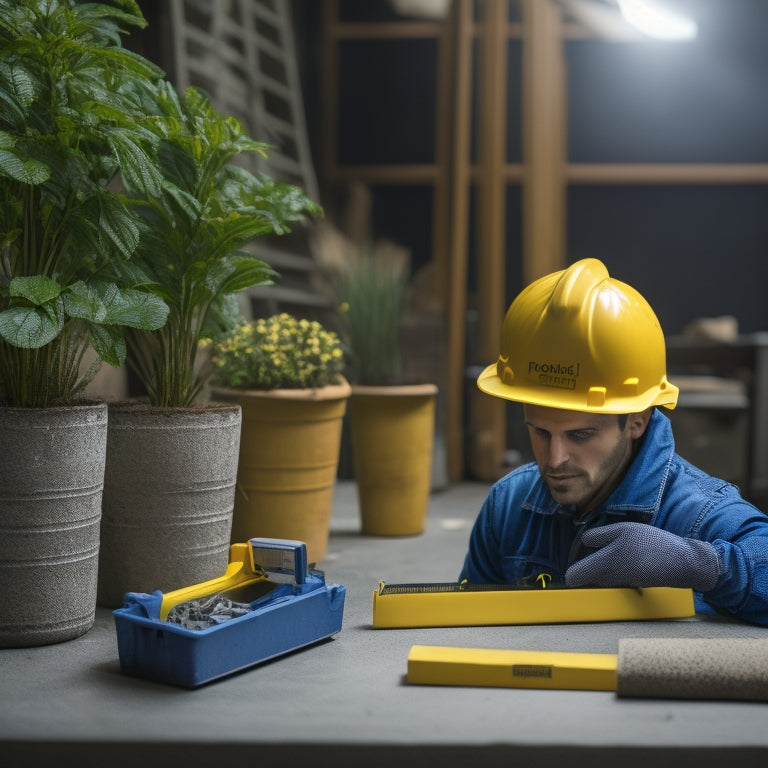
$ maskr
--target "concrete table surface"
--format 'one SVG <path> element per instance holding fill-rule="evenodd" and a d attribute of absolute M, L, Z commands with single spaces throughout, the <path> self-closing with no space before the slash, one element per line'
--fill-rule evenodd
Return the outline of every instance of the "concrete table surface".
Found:
<path fill-rule="evenodd" d="M 119 667 L 112 611 L 98 608 L 95 626 L 81 638 L 47 647 L 0 650 L 0 763 L 8 768 L 55 761 L 80 766 L 210 765 L 222 760 L 288 766 L 377 766 L 437 764 L 444 766 L 543 766 L 569 764 L 675 767 L 706 765 L 763 766 L 768 758 L 768 703 L 618 698 L 611 692 L 416 686 L 405 683 L 407 655 L 413 644 L 605 653 L 616 653 L 622 637 L 768 637 L 768 630 L 738 622 L 706 617 L 668 621 L 413 629 L 372 629 L 372 592 L 380 582 L 455 581 L 460 569 L 471 524 L 489 487 L 482 483 L 458 483 L 431 494 L 426 532 L 418 536 L 398 538 L 365 537 L 360 534 L 355 485 L 341 480 L 335 491 L 331 537 L 327 558 L 320 564 L 328 582 L 348 587 L 342 631 L 329 640 L 190 691 L 122 674 Z"/>

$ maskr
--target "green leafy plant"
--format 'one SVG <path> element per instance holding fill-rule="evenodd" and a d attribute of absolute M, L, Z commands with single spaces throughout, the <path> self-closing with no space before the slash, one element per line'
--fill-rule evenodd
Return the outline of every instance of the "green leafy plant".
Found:
<path fill-rule="evenodd" d="M 219 385 L 232 388 L 261 390 L 318 388 L 338 383 L 344 371 L 345 361 L 341 340 L 335 332 L 327 329 L 318 321 L 295 317 L 285 312 L 268 317 L 239 323 L 228 337 L 213 344 L 212 357 L 215 382 Z"/>
<path fill-rule="evenodd" d="M 219 114 L 203 94 L 191 87 L 182 96 L 166 83 L 159 90 L 152 122 L 160 143 L 158 152 L 164 180 L 159 194 L 152 192 L 135 196 L 131 206 L 144 221 L 136 258 L 151 280 L 148 287 L 166 302 L 171 310 L 166 325 L 152 332 L 130 332 L 128 360 L 145 387 L 152 405 L 175 408 L 192 404 L 204 384 L 195 366 L 201 340 L 232 330 L 239 316 L 236 294 L 252 285 L 272 283 L 277 273 L 245 249 L 259 236 L 287 234 L 295 223 L 323 215 L 320 206 L 308 199 L 300 188 L 253 173 L 234 161 L 251 152 L 266 157 L 269 146 L 248 137 L 237 119 Z"/>
<path fill-rule="evenodd" d="M 68 0 L 0 0 L 0 399 L 13 406 L 36 407 L 71 403 L 103 361 L 119 367 L 126 358 L 125 328 L 157 329 L 164 324 L 169 310 L 160 296 L 145 291 L 145 277 L 129 263 L 139 241 L 139 224 L 126 205 L 126 192 L 158 195 L 163 180 L 156 159 L 157 137 L 143 125 L 144 104 L 162 73 L 156 66 L 120 46 L 124 27 L 147 25 L 135 0 L 114 0 L 110 3 L 79 4 Z M 100 359 L 84 371 L 84 354 L 92 346 Z"/>

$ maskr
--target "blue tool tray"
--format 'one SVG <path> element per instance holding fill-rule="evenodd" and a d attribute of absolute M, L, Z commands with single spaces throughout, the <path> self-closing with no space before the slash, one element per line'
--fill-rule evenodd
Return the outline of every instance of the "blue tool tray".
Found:
<path fill-rule="evenodd" d="M 340 585 L 326 586 L 323 572 L 307 568 L 304 542 L 275 539 L 252 539 L 247 543 L 231 545 L 229 567 L 222 577 L 167 593 L 126 593 L 123 607 L 113 611 L 121 670 L 126 674 L 191 688 L 328 638 L 341 630 L 346 588 Z M 168 620 L 169 614 L 180 605 L 218 595 L 241 604 L 248 603 L 247 612 L 200 629 L 191 629 Z"/>

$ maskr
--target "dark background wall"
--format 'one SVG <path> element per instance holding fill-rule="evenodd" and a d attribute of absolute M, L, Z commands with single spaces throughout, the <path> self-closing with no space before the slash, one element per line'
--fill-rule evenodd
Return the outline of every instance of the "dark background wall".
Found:
<path fill-rule="evenodd" d="M 606 44 L 593 41 L 573 41 L 567 44 L 569 131 L 568 151 L 570 162 L 733 163 L 767 163 L 768 155 L 768 4 L 760 0 L 680 0 L 670 4 L 696 18 L 700 35 L 691 43 Z M 768 185 L 697 185 L 570 187 L 568 198 L 568 254 L 572 260 L 591 255 L 604 259 L 611 269 L 640 290 L 655 307 L 666 332 L 677 334 L 692 317 L 735 314 L 742 332 L 768 329 L 768 304 L 764 296 L 768 276 Z"/>
<path fill-rule="evenodd" d="M 692 15 L 699 24 L 699 37 L 691 43 L 611 43 L 594 40 L 570 40 L 565 43 L 568 86 L 568 160 L 573 163 L 768 163 L 768 3 L 763 0 L 669 0 L 668 4 Z M 768 184 L 758 184 L 570 185 L 567 194 L 567 257 L 570 262 L 590 255 L 603 259 L 615 276 L 635 286 L 653 304 L 667 334 L 677 334 L 692 318 L 735 314 L 742 332 L 768 329 L 768 304 L 764 296 L 768 278 Z M 344 164 L 433 162 L 435 40 L 379 41 L 354 40 L 341 42 L 339 158 Z M 431 249 L 431 193 L 419 187 L 382 187 L 374 190 L 374 223 L 378 234 L 410 246 L 416 267 L 429 260 Z M 310 130 L 314 142 L 319 135 L 322 111 L 319 33 L 322 3 L 315 0 L 293 0 Z M 521 288 L 521 189 L 511 184 L 507 204 L 507 296 L 510 301 Z M 509 72 L 507 161 L 521 162 L 520 99 L 521 45 L 514 39 L 509 44 Z M 341 18 L 346 21 L 386 21 L 398 18 L 384 2 L 341 2 Z M 511 3 L 510 18 L 516 18 L 515 3 Z M 483 256 L 472 252 L 473 262 Z"/>

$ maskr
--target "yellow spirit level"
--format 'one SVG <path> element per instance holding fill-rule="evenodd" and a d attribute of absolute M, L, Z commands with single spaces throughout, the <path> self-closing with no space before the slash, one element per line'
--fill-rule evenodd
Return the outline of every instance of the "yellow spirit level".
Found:
<path fill-rule="evenodd" d="M 380 582 L 379 588 L 373 592 L 373 628 L 395 628 L 574 623 L 680 618 L 694 616 L 693 590 L 664 587 L 638 588 L 522 588 L 510 585 L 457 583 L 387 584 Z"/>

